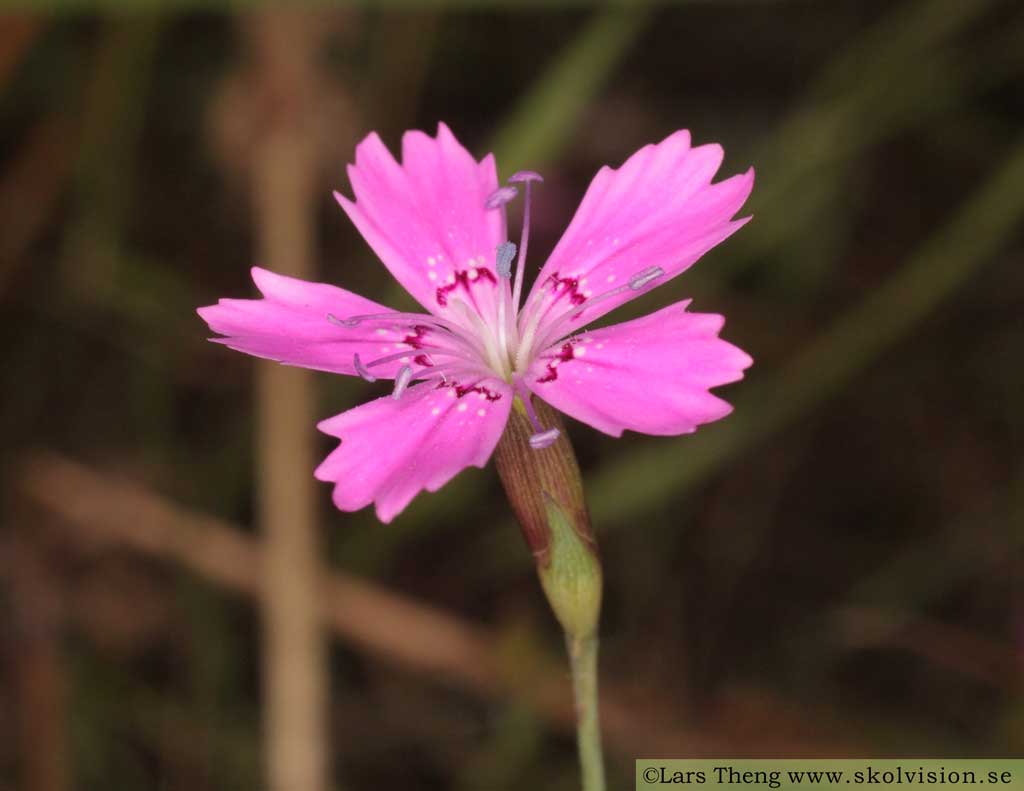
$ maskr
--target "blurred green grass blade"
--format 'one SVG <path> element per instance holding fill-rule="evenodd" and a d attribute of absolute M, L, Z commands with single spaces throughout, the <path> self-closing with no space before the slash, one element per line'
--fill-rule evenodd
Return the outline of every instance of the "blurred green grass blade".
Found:
<path fill-rule="evenodd" d="M 894 4 L 893 10 L 835 58 L 821 73 L 812 86 L 811 93 L 820 95 L 834 90 L 845 91 L 852 85 L 885 84 L 893 77 L 898 77 L 898 66 L 916 60 L 922 52 L 936 47 L 962 30 L 1002 0 L 914 0 Z"/>
<path fill-rule="evenodd" d="M 956 518 L 942 533 L 948 539 L 913 543 L 856 583 L 843 599 L 850 604 L 877 604 L 910 612 L 919 611 L 940 597 L 988 569 L 1011 562 L 1010 558 L 1024 547 L 1024 533 L 1019 529 L 1024 522 L 1024 467 L 1020 467 L 1006 494 L 981 508 Z M 999 531 L 998 525 L 1005 525 L 1009 528 L 1001 538 L 1004 543 L 997 547 L 979 538 Z"/>
<path fill-rule="evenodd" d="M 952 294 L 1009 237 L 1024 213 L 1024 142 L 996 167 L 996 171 L 946 226 L 931 236 L 898 273 L 834 324 L 781 371 L 756 385 L 741 387 L 742 394 L 736 401 L 736 412 L 721 423 L 706 427 L 695 435 L 678 440 L 654 442 L 607 465 L 586 482 L 590 505 L 598 522 L 616 523 L 638 515 L 649 505 L 666 502 L 709 477 L 736 456 L 751 449 L 760 440 L 779 431 L 841 389 L 890 346 L 902 339 L 933 309 Z"/>
<path fill-rule="evenodd" d="M 92 77 L 82 101 L 85 121 L 76 173 L 74 213 L 63 241 L 62 260 L 64 285 L 78 298 L 100 300 L 117 298 L 115 283 L 122 267 L 126 227 L 133 205 L 134 178 L 152 72 L 164 23 L 161 17 L 145 15 L 128 19 L 107 20 L 97 47 Z"/>
<path fill-rule="evenodd" d="M 1020 63 L 1002 55 L 1002 46 L 996 41 L 996 57 L 975 53 L 969 62 L 948 41 L 997 4 L 994 0 L 980 0 L 976 3 L 952 3 L 948 0 L 921 0 L 902 4 L 845 48 L 810 85 L 798 110 L 788 117 L 752 156 L 760 177 L 748 207 L 759 219 L 749 233 L 738 237 L 731 255 L 712 273 L 701 273 L 702 278 L 715 275 L 721 283 L 727 276 L 771 260 L 768 256 L 810 228 L 834 196 L 815 189 L 822 174 L 851 159 L 879 141 L 908 130 L 923 128 L 962 103 L 969 94 L 992 85 Z"/>
<path fill-rule="evenodd" d="M 650 15 L 649 7 L 643 6 L 628 8 L 611 7 L 597 13 L 584 29 L 522 99 L 496 134 L 492 147 L 500 167 L 509 173 L 525 168 L 538 168 L 557 156 L 569 142 L 584 112 L 643 28 Z"/>

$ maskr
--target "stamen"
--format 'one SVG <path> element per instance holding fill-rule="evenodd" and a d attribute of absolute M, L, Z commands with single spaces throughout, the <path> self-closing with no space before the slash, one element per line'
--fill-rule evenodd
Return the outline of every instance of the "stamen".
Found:
<path fill-rule="evenodd" d="M 428 314 L 399 312 L 395 311 L 386 313 L 353 315 L 347 318 L 341 318 L 332 313 L 327 313 L 327 320 L 331 323 L 341 327 L 350 328 L 356 327 L 365 322 L 393 323 L 397 326 L 415 326 L 420 325 L 437 327 L 451 331 L 458 331 L 458 326 L 442 318 Z"/>
<path fill-rule="evenodd" d="M 544 429 L 541 424 L 531 401 L 531 393 L 520 378 L 516 377 L 514 384 L 515 389 L 524 406 L 527 416 L 536 432 L 529 437 L 530 448 L 538 450 L 546 448 L 553 444 L 561 434 L 558 428 Z"/>
<path fill-rule="evenodd" d="M 507 279 L 511 278 L 511 265 L 516 253 L 517 249 L 516 245 L 510 241 L 506 241 L 497 247 L 496 254 L 496 270 L 501 277 Z"/>
<path fill-rule="evenodd" d="M 363 379 L 368 382 L 376 382 L 377 380 L 362 364 L 358 353 L 353 355 L 353 366 L 357 374 Z"/>
<path fill-rule="evenodd" d="M 519 311 L 525 267 L 525 262 L 529 238 L 531 185 L 533 181 L 543 182 L 543 178 L 538 173 L 531 171 L 518 171 L 509 178 L 510 183 L 525 183 L 523 219 L 518 261 L 516 267 L 515 283 L 512 295 L 512 306 L 514 311 Z"/>
<path fill-rule="evenodd" d="M 536 450 L 547 448 L 557 440 L 561 433 L 556 427 L 544 432 L 534 434 L 529 437 L 529 443 L 531 447 Z"/>
<path fill-rule="evenodd" d="M 455 343 L 472 354 L 483 354 L 484 350 L 473 335 L 466 332 L 466 327 L 443 318 L 427 314 L 393 312 L 388 313 L 357 315 L 344 320 L 332 314 L 327 314 L 328 322 L 347 329 L 358 326 L 364 322 L 375 322 L 387 325 L 391 324 L 393 328 L 416 331 L 419 327 L 442 331 L 447 342 Z"/>
<path fill-rule="evenodd" d="M 655 279 L 664 275 L 664 270 L 660 267 L 654 266 L 639 272 L 631 276 L 629 280 L 629 287 L 633 290 L 639 290 Z"/>
<path fill-rule="evenodd" d="M 510 186 L 504 186 L 499 188 L 489 195 L 485 202 L 485 208 L 490 209 L 496 209 L 506 204 L 516 197 L 518 193 L 518 189 Z"/>
<path fill-rule="evenodd" d="M 430 345 L 425 345 L 403 350 L 377 358 L 367 363 L 361 365 L 363 370 L 369 373 L 370 368 L 398 360 L 413 358 L 413 362 L 422 365 L 419 361 L 422 357 L 427 360 L 426 366 L 434 365 L 431 356 L 450 357 L 468 362 L 474 362 L 476 358 L 452 349 Z"/>
<path fill-rule="evenodd" d="M 406 389 L 412 376 L 412 368 L 408 365 L 404 365 L 399 371 L 396 377 L 395 384 L 392 396 L 394 400 L 399 400 Z"/>
<path fill-rule="evenodd" d="M 590 298 L 579 304 L 573 306 L 552 321 L 546 324 L 547 330 L 542 339 L 533 348 L 544 349 L 563 335 L 560 329 L 565 322 L 571 319 L 577 319 L 587 310 L 598 304 L 621 294 L 628 290 L 639 291 L 654 280 L 664 275 L 664 270 L 657 266 L 652 266 L 631 275 L 627 283 Z M 539 324 L 541 319 L 541 313 L 537 312 L 535 321 Z"/>

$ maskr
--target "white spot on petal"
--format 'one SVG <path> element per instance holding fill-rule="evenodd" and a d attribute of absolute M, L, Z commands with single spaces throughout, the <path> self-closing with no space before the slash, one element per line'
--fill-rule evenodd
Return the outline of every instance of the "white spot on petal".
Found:
<path fill-rule="evenodd" d="M 434 281 L 437 279 L 437 275 L 435 271 L 429 271 L 428 274 L 428 279 L 432 281 Z"/>
<path fill-rule="evenodd" d="M 616 274 L 612 274 L 607 277 L 606 282 L 611 283 L 615 281 L 616 279 Z"/>
<path fill-rule="evenodd" d="M 463 402 L 458 405 L 457 410 L 461 412 L 462 412 L 466 411 L 467 407 L 467 405 Z"/>
<path fill-rule="evenodd" d="M 441 410 L 439 407 L 434 407 L 431 412 L 432 415 L 436 416 L 440 414 Z"/>
<path fill-rule="evenodd" d="M 479 409 L 477 413 L 479 417 L 484 417 L 486 414 L 486 410 L 482 409 Z"/>
<path fill-rule="evenodd" d="M 586 353 L 586 348 L 581 346 L 575 346 L 574 349 L 574 357 L 583 357 Z"/>
<path fill-rule="evenodd" d="M 428 266 L 434 267 L 437 263 L 437 259 L 435 257 L 431 256 L 427 259 Z"/>

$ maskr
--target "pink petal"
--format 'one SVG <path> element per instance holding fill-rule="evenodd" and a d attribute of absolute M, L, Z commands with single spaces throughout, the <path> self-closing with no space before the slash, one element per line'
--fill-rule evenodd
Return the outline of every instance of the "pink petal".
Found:
<path fill-rule="evenodd" d="M 399 165 L 377 135 L 372 133 L 357 146 L 355 164 L 347 169 L 356 199 L 355 203 L 335 192 L 336 199 L 395 278 L 428 310 L 453 319 L 449 303 L 457 298 L 476 306 L 483 316 L 492 316 L 497 280 L 494 265 L 496 247 L 506 239 L 504 209 L 485 209 L 485 201 L 498 185 L 494 158 L 489 155 L 478 163 L 443 123 L 439 125 L 436 139 L 416 130 L 403 136 L 403 162 Z"/>
<path fill-rule="evenodd" d="M 749 195 L 754 181 L 753 169 L 712 185 L 711 181 L 724 158 L 721 147 L 715 144 L 691 148 L 689 132 L 678 131 L 657 145 L 645 146 L 630 157 L 617 171 L 604 166 L 595 176 L 574 218 L 539 274 L 530 297 L 538 301 L 530 310 L 539 310 L 548 322 L 565 314 L 575 303 L 629 283 L 631 276 L 657 266 L 665 273 L 637 292 L 629 289 L 588 309 L 578 318 L 566 322 L 567 331 L 580 327 L 686 270 L 706 252 L 736 231 L 749 219 L 732 220 Z"/>
<path fill-rule="evenodd" d="M 687 313 L 688 299 L 642 318 L 585 333 L 574 340 L 548 350 L 532 366 L 528 383 L 532 391 L 557 409 L 608 434 L 619 437 L 625 429 L 655 435 L 674 435 L 692 432 L 699 425 L 722 418 L 732 410 L 730 405 L 708 392 L 709 388 L 739 380 L 752 361 L 746 353 L 717 336 L 725 321 L 720 315 Z"/>
<path fill-rule="evenodd" d="M 317 479 L 336 483 L 333 499 L 339 509 L 352 512 L 375 502 L 379 520 L 389 522 L 422 490 L 435 491 L 468 466 L 484 467 L 505 427 L 512 399 L 511 389 L 502 381 L 489 380 L 474 381 L 472 385 L 446 386 L 430 380 L 411 387 L 397 400 L 388 395 L 321 422 L 320 430 L 343 441 L 314 472 Z"/>
<path fill-rule="evenodd" d="M 353 355 L 358 353 L 364 363 L 411 346 L 403 343 L 410 332 L 369 322 L 354 328 L 341 327 L 328 320 L 328 313 L 340 318 L 363 314 L 390 313 L 390 309 L 338 287 L 291 278 L 253 267 L 252 276 L 264 299 L 222 299 L 215 305 L 200 308 L 198 312 L 213 331 L 225 336 L 214 340 L 238 351 L 292 365 L 337 373 L 354 374 Z M 404 362 L 397 360 L 373 368 L 373 375 L 392 378 Z"/>

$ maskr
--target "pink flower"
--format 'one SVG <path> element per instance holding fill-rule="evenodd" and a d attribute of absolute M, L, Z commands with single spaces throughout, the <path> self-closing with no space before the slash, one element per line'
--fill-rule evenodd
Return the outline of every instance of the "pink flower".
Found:
<path fill-rule="evenodd" d="M 521 304 L 529 228 L 530 189 L 538 174 L 519 172 L 500 188 L 492 154 L 477 162 L 442 123 L 435 139 L 416 130 L 404 134 L 400 165 L 374 133 L 356 147 L 356 162 L 348 170 L 356 200 L 334 196 L 390 272 L 428 312 L 402 314 L 335 286 L 301 281 L 254 267 L 252 274 L 263 300 L 226 299 L 198 311 L 229 348 L 292 365 L 394 382 L 394 392 L 319 423 L 320 430 L 342 441 L 314 473 L 318 479 L 335 483 L 333 501 L 342 510 L 356 510 L 375 502 L 379 519 L 388 523 L 422 490 L 436 491 L 466 466 L 484 467 L 501 435 L 515 396 L 521 397 L 537 431 L 530 443 L 540 452 L 558 433 L 538 423 L 530 399 L 537 396 L 567 414 L 615 437 L 627 429 L 654 435 L 684 435 L 732 410 L 708 389 L 740 379 L 752 360 L 741 350 L 719 338 L 722 316 L 688 312 L 689 299 L 639 319 L 594 330 L 584 328 L 613 309 L 678 275 L 750 219 L 732 220 L 752 190 L 754 170 L 711 184 L 724 154 L 718 145 L 691 147 L 689 132 L 681 131 L 636 152 L 618 169 L 602 168 L 591 183 L 578 211 Z M 525 191 L 525 218 L 515 266 L 516 245 L 507 241 L 504 205 L 518 194 L 515 184 Z"/>

